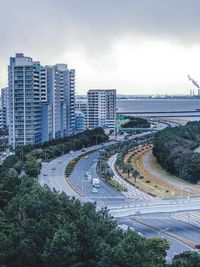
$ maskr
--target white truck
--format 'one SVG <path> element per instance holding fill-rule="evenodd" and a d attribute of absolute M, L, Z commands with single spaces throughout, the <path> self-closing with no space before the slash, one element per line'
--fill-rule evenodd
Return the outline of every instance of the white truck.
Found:
<path fill-rule="evenodd" d="M 97 178 L 93 178 L 92 181 L 92 183 L 95 188 L 99 188 L 100 186 L 100 180 Z"/>

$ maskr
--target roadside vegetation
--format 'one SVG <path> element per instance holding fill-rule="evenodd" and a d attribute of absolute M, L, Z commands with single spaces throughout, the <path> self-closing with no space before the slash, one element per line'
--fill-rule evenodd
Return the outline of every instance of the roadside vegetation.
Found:
<path fill-rule="evenodd" d="M 72 150 L 78 150 L 90 146 L 99 144 L 108 140 L 107 136 L 102 128 L 97 128 L 93 130 L 87 130 L 81 133 L 79 133 L 73 136 L 66 137 L 59 139 L 49 141 L 44 143 L 40 145 L 28 145 L 22 146 L 16 149 L 15 155 L 9 157 L 5 160 L 0 168 L 0 173 L 6 173 L 7 169 L 12 167 L 12 170 L 15 171 L 17 175 L 24 172 L 22 170 L 28 175 L 33 177 L 37 177 L 39 173 L 42 161 L 48 161 L 71 151 Z"/>
<path fill-rule="evenodd" d="M 74 169 L 76 165 L 79 161 L 80 160 L 86 156 L 87 156 L 95 152 L 97 150 L 93 150 L 88 152 L 87 152 L 80 155 L 76 158 L 71 160 L 68 165 L 67 165 L 65 169 L 65 173 L 66 177 L 69 177 Z"/>
<path fill-rule="evenodd" d="M 199 120 L 194 122 L 189 122 L 184 126 L 180 126 L 173 128 L 167 128 L 163 130 L 156 133 L 154 140 L 153 154 L 156 158 L 159 164 L 168 172 L 192 183 L 197 183 L 200 179 L 200 153 L 195 153 L 194 149 L 199 146 L 200 142 L 200 124 Z"/>
<path fill-rule="evenodd" d="M 123 128 L 148 128 L 150 127 L 150 123 L 145 119 L 137 117 L 126 116 L 125 119 L 129 120 L 129 121 L 122 125 L 120 126 Z"/>

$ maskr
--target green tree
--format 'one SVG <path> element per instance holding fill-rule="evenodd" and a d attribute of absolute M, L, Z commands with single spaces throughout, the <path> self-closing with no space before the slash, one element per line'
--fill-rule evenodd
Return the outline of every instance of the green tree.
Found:
<path fill-rule="evenodd" d="M 188 252 L 190 251 L 186 252 L 185 252 L 179 255 L 176 255 L 173 260 L 171 265 L 169 266 L 174 267 L 200 267 L 200 255 L 198 253 L 194 252 Z"/>
<path fill-rule="evenodd" d="M 30 156 L 26 161 L 26 162 L 24 166 L 25 173 L 30 176 L 37 177 L 39 172 L 39 166 L 36 159 L 34 157 Z"/>

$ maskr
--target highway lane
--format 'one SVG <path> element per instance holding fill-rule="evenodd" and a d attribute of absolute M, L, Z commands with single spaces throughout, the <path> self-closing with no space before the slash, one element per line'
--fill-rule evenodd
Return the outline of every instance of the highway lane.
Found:
<path fill-rule="evenodd" d="M 79 192 L 83 194 L 88 200 L 96 202 L 98 207 L 106 206 L 111 210 L 116 207 L 128 207 L 132 206 L 136 204 L 145 204 L 151 197 L 147 195 L 138 189 L 134 188 L 131 192 L 120 192 L 108 184 L 102 179 L 98 176 L 96 166 L 97 168 L 97 163 L 99 156 L 99 152 L 95 152 L 90 155 L 86 158 L 82 157 L 75 167 L 75 168 L 70 176 L 70 179 L 77 188 Z M 100 179 L 100 188 L 97 189 L 96 193 L 92 192 L 93 188 L 91 181 L 86 177 L 86 171 L 90 174 L 92 178 L 96 178 Z M 131 187 L 128 183 L 124 187 Z M 120 181 L 118 182 L 124 183 L 124 181 Z"/>
<path fill-rule="evenodd" d="M 70 184 L 66 181 L 65 176 L 65 167 L 69 164 L 70 160 L 74 159 L 75 158 L 84 153 L 80 150 L 70 153 L 61 156 L 49 162 L 43 163 L 39 177 L 39 182 L 41 186 L 44 186 L 45 184 L 49 186 L 49 188 L 57 190 L 59 192 L 65 192 L 68 196 L 72 196 L 79 197 L 79 196 L 73 189 Z M 88 148 L 86 148 L 86 151 L 90 151 L 95 149 L 99 149 L 103 146 L 102 145 L 98 145 L 96 146 L 92 146 Z M 110 145 L 113 142 L 109 142 Z"/>
<path fill-rule="evenodd" d="M 93 188 L 92 181 L 90 180 L 87 179 L 89 178 L 85 175 L 87 171 L 91 176 L 93 178 L 100 178 L 97 173 L 96 170 L 97 161 L 99 157 L 99 152 L 96 152 L 91 154 L 86 158 L 82 158 L 77 164 L 75 168 L 70 176 L 70 180 L 75 184 L 79 191 L 89 199 L 93 201 L 102 201 L 106 200 L 111 201 L 116 201 L 120 200 L 124 201 L 125 197 L 117 190 L 110 186 L 102 180 L 100 180 L 100 187 L 98 188 L 96 194 L 92 191 L 94 187 Z"/>
<path fill-rule="evenodd" d="M 138 233 L 142 236 L 147 238 L 158 237 L 166 239 L 169 242 L 170 246 L 169 250 L 167 251 L 167 255 L 166 259 L 167 261 L 171 261 L 175 255 L 179 254 L 185 251 L 194 251 L 194 249 L 187 245 L 172 237 L 171 237 L 160 231 L 155 230 L 136 221 L 135 221 L 128 217 L 117 218 L 117 222 L 120 227 L 121 225 L 123 229 L 125 224 L 127 226 L 132 230 L 136 231 Z"/>
<path fill-rule="evenodd" d="M 153 225 L 153 226 L 166 231 L 167 232 L 180 236 L 186 240 L 188 240 L 196 244 L 200 244 L 200 228 L 192 225 L 188 223 L 173 219 L 174 218 L 170 217 L 170 213 L 164 214 L 160 213 L 162 214 L 154 214 L 148 215 L 134 216 L 131 218 L 137 218 L 142 220 L 148 224 L 149 225 Z"/>
<path fill-rule="evenodd" d="M 173 213 L 169 216 L 172 218 L 180 221 L 186 222 L 195 226 L 200 227 L 200 211 L 189 211 L 185 212 L 185 211 L 183 212 Z"/>

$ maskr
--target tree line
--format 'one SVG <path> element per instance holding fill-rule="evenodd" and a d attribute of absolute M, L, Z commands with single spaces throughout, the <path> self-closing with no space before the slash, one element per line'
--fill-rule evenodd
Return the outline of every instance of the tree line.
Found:
<path fill-rule="evenodd" d="M 199 146 L 200 142 L 200 121 L 195 121 L 193 122 L 189 122 L 185 125 L 172 128 L 167 128 L 155 134 L 154 142 L 153 153 L 160 165 L 166 170 L 172 174 L 176 175 L 179 177 L 192 183 L 197 183 L 200 179 L 200 153 L 195 153 L 194 149 Z"/>
<path fill-rule="evenodd" d="M 126 117 L 124 118 L 129 120 L 129 121 L 120 126 L 123 128 L 148 128 L 150 127 L 150 123 L 145 119 L 137 117 L 126 116 Z"/>

